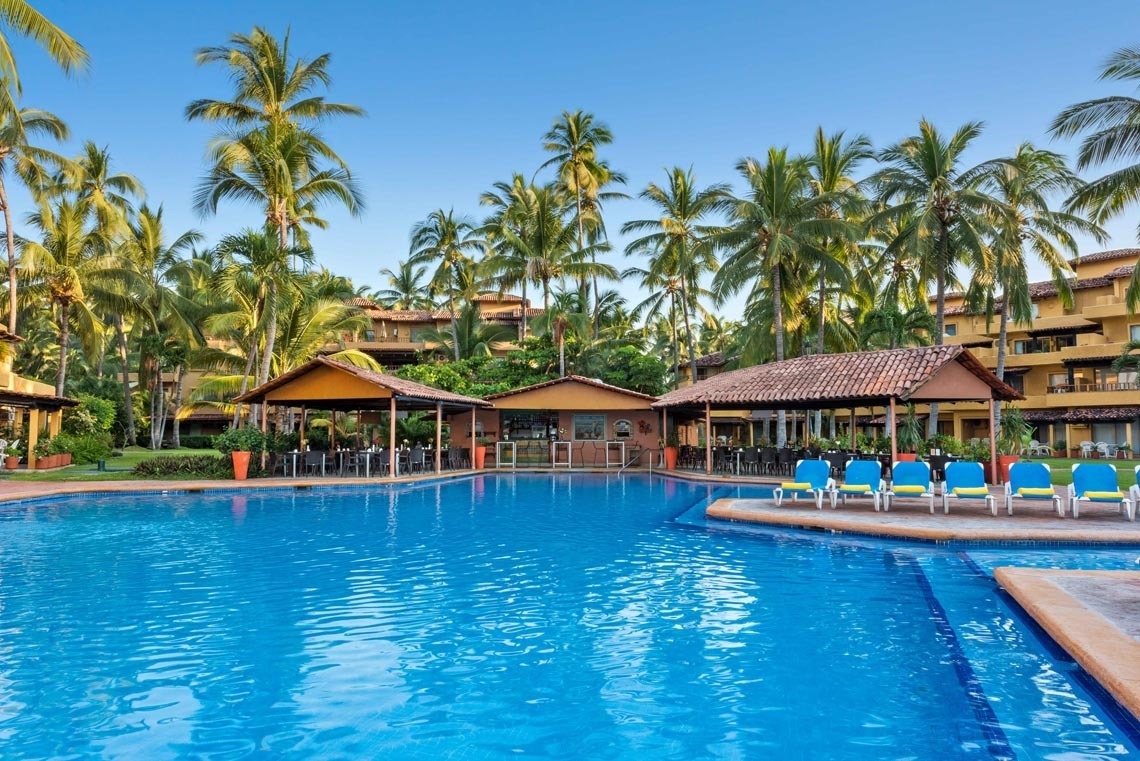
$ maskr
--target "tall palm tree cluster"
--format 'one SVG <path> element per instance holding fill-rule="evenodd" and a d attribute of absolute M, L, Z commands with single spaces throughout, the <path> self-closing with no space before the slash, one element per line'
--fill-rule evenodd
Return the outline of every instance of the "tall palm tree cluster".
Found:
<path fill-rule="evenodd" d="M 235 423 L 242 412 L 228 401 L 248 387 L 301 364 L 346 334 L 366 328 L 368 320 L 349 302 L 360 295 L 350 281 L 315 266 L 306 230 L 325 225 L 318 212 L 330 200 L 357 214 L 363 208 L 360 193 L 348 166 L 314 129 L 318 123 L 333 117 L 362 115 L 360 108 L 327 101 L 319 90 L 330 83 L 327 54 L 308 61 L 290 53 L 288 34 L 280 40 L 258 27 L 249 35 L 234 35 L 225 46 L 204 48 L 196 56 L 200 64 L 226 67 L 235 88 L 230 100 L 197 99 L 186 108 L 186 118 L 215 124 L 219 130 L 208 146 L 208 168 L 194 199 L 199 212 L 210 215 L 225 201 L 245 202 L 262 211 L 249 228 L 226 236 L 209 248 L 195 230 L 171 233 L 163 223 L 163 207 L 147 205 L 141 181 L 114 168 L 109 149 L 87 141 L 78 157 L 67 158 L 37 144 L 37 138 L 66 139 L 67 126 L 51 113 L 0 104 L 0 201 L 6 224 L 8 255 L 8 332 L 24 334 L 16 363 L 27 374 L 55 379 L 56 393 L 90 390 L 123 398 L 124 438 L 134 444 L 143 425 L 149 425 L 149 446 L 161 446 L 168 419 L 174 419 L 173 444 L 179 445 L 178 413 L 189 401 L 232 409 Z M 4 184 L 8 167 L 33 197 L 35 209 L 24 218 L 26 233 L 17 235 Z M 185 392 L 188 374 L 208 372 L 190 400 Z M 346 349 L 337 356 L 361 364 L 373 364 L 368 356 Z M 5 9 L 21 3 L 0 3 L 0 20 L 12 21 Z"/>
<path fill-rule="evenodd" d="M 606 218 L 629 181 L 603 155 L 615 139 L 609 126 L 586 111 L 563 112 L 540 141 L 548 158 L 532 173 L 514 173 L 479 196 L 480 219 L 438 208 L 413 227 L 407 259 L 381 271 L 385 286 L 370 297 L 394 309 L 445 308 L 451 319 L 432 339 L 452 361 L 487 353 L 496 342 L 542 337 L 557 349 L 559 373 L 585 370 L 583 354 L 630 348 L 669 361 L 668 384 L 699 375 L 698 357 L 720 351 L 728 361 L 750 364 L 805 354 L 943 342 L 947 295 L 960 290 L 977 312 L 1005 321 L 1032 319 L 1028 267 L 1040 262 L 1065 293 L 1079 235 L 1105 240 L 1101 225 L 1140 199 L 1140 99 L 1120 95 L 1065 108 L 1050 127 L 1056 137 L 1083 136 L 1074 168 L 1060 154 L 1025 142 L 1007 156 L 969 162 L 984 125 L 972 121 L 949 133 L 922 119 L 913 134 L 877 150 L 865 136 L 818 129 L 803 154 L 774 146 L 736 163 L 737 184 L 702 185 L 692 168 L 671 167 L 636 193 L 653 215 L 619 225 L 627 267 L 614 266 Z M 6 225 L 8 332 L 21 334 L 20 368 L 39 377 L 54 376 L 59 394 L 112 378 L 124 400 L 128 439 L 146 421 L 154 447 L 161 442 L 169 413 L 181 407 L 190 371 L 207 371 L 191 402 L 222 405 L 236 422 L 242 411 L 227 400 L 368 325 L 350 302 L 364 292 L 316 265 L 308 231 L 326 226 L 320 214 L 330 202 L 359 215 L 364 203 L 352 170 L 317 128 L 328 120 L 364 116 L 360 107 L 327 100 L 330 56 L 303 58 L 292 53 L 289 40 L 256 28 L 196 54 L 199 65 L 225 69 L 233 88 L 228 98 L 194 100 L 184 116 L 216 127 L 193 204 L 205 216 L 234 201 L 257 210 L 249 226 L 208 247 L 196 231 L 166 232 L 161 207 L 147 204 L 139 180 L 114 168 L 108 149 L 88 142 L 77 157 L 63 157 L 40 143 L 67 139 L 67 126 L 53 114 L 21 106 L 22 93 L 7 41 L 0 33 L 0 204 Z M 84 50 L 21 0 L 0 0 L 0 28 L 39 41 L 66 72 L 86 65 Z M 476 297 L 489 292 L 517 292 L 543 306 L 534 316 L 523 310 L 517 335 L 480 320 Z M 1104 67 L 1103 79 L 1140 80 L 1140 48 L 1115 52 Z M 5 182 L 13 179 L 29 190 L 35 203 L 17 231 Z M 628 303 L 610 285 L 637 283 L 645 295 Z M 1127 293 L 1130 309 L 1140 307 L 1140 267 Z M 730 300 L 743 304 L 739 321 L 716 315 Z M 1113 171 L 1087 183 L 1076 172 L 1106 166 Z M 346 360 L 369 365 L 368 356 L 345 349 Z"/>

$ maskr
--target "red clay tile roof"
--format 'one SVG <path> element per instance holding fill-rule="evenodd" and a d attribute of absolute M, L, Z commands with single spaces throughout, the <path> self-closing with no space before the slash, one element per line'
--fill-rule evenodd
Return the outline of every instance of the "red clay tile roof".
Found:
<path fill-rule="evenodd" d="M 46 394 L 0 389 L 0 405 L 8 405 L 20 408 L 42 408 L 52 410 L 79 405 L 79 401 L 70 398 Z"/>
<path fill-rule="evenodd" d="M 726 357 L 723 352 L 719 351 L 698 357 L 695 361 L 697 367 L 722 367 L 728 363 L 738 358 L 738 355 Z"/>
<path fill-rule="evenodd" d="M 484 293 L 476 296 L 471 300 L 475 302 L 497 302 L 501 303 L 516 302 L 523 302 L 522 296 L 511 294 Z"/>
<path fill-rule="evenodd" d="M 1140 248 L 1125 248 L 1121 249 L 1114 249 L 1081 256 L 1072 260 L 1074 264 L 1092 263 L 1127 258 L 1136 259 L 1140 258 Z"/>
<path fill-rule="evenodd" d="M 487 396 L 485 400 L 489 401 L 532 391 L 569 382 L 575 382 L 618 393 L 644 400 L 655 401 L 656 397 L 644 394 L 620 387 L 605 383 L 596 379 L 573 375 L 563 377 Z"/>
<path fill-rule="evenodd" d="M 1128 407 L 1092 408 L 1082 408 L 1072 409 L 1059 416 L 1056 420 L 1072 423 L 1077 422 L 1098 422 L 1131 421 L 1140 419 L 1140 407 L 1132 406 Z"/>
<path fill-rule="evenodd" d="M 423 310 L 394 310 L 377 309 L 373 310 L 369 310 L 369 316 L 374 320 L 378 320 L 394 322 L 425 322 L 434 323 L 436 318 L 433 311 Z M 442 319 L 448 319 L 445 315 Z"/>
<path fill-rule="evenodd" d="M 1016 390 L 1000 381 L 978 360 L 960 345 L 946 345 L 920 348 L 838 354 L 813 355 L 726 372 L 695 384 L 663 395 L 653 407 L 703 406 L 706 402 L 719 408 L 740 407 L 758 409 L 825 408 L 830 405 L 845 406 L 858 403 L 884 402 L 891 397 L 905 402 L 941 369 L 952 362 L 957 362 L 991 386 L 995 398 L 1009 400 L 1023 398 Z"/>
<path fill-rule="evenodd" d="M 491 407 L 487 402 L 382 373 L 358 367 L 323 356 L 317 356 L 308 363 L 276 378 L 234 399 L 241 402 L 258 402 L 270 391 L 281 386 L 321 365 L 335 368 L 362 379 L 380 388 L 391 391 L 406 401 L 440 402 L 468 407 Z"/>
<path fill-rule="evenodd" d="M 351 306 L 372 309 L 378 308 L 378 305 L 370 299 L 363 297 L 355 297 L 347 300 L 346 303 Z"/>

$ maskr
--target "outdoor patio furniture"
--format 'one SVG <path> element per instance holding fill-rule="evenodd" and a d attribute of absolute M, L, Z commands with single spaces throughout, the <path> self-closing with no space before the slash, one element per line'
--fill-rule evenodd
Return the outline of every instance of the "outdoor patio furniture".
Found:
<path fill-rule="evenodd" d="M 306 475 L 314 476 L 319 475 L 323 477 L 326 471 L 326 454 L 322 451 L 311 451 L 303 453 L 304 455 L 302 467 Z"/>
<path fill-rule="evenodd" d="M 1081 441 L 1079 445 L 1082 459 L 1088 459 L 1092 457 L 1092 453 L 1094 449 L 1094 443 L 1090 441 Z"/>
<path fill-rule="evenodd" d="M 744 449 L 741 455 L 741 466 L 744 472 L 751 474 L 758 474 L 760 465 L 760 450 L 755 447 L 749 447 Z"/>
<path fill-rule="evenodd" d="M 771 474 L 775 473 L 777 465 L 777 450 L 773 447 L 763 447 L 760 451 L 760 471 L 765 474 Z"/>
<path fill-rule="evenodd" d="M 885 493 L 884 512 L 889 511 L 892 502 L 899 497 L 925 499 L 929 501 L 930 512 L 934 515 L 934 488 L 931 479 L 929 464 L 923 462 L 898 462 L 893 465 L 891 476 L 891 488 Z"/>
<path fill-rule="evenodd" d="M 1035 440 L 1031 440 L 1028 450 L 1028 454 L 1031 456 L 1036 456 L 1051 457 L 1054 455 L 1052 447 Z"/>
<path fill-rule="evenodd" d="M 1140 465 L 1134 466 L 1134 473 L 1135 483 L 1130 486 L 1129 492 L 1135 510 L 1137 505 L 1140 505 Z"/>
<path fill-rule="evenodd" d="M 1013 499 L 1020 499 L 1028 501 L 1052 501 L 1059 517 L 1064 517 L 1065 511 L 1061 497 L 1056 492 L 1051 481 L 1051 470 L 1049 464 L 1017 462 L 1010 465 L 1009 472 L 1009 479 L 1005 484 L 1005 501 L 1008 514 L 1013 515 Z"/>
<path fill-rule="evenodd" d="M 1102 441 L 1095 444 L 1095 449 L 1100 455 L 1102 459 L 1111 459 L 1115 458 L 1116 450 L 1115 446 Z"/>
<path fill-rule="evenodd" d="M 772 493 L 777 506 L 781 505 L 785 491 L 792 493 L 794 502 L 798 497 L 799 493 L 808 492 L 814 497 L 818 509 L 822 509 L 822 502 L 824 495 L 834 487 L 834 482 L 829 473 L 829 464 L 822 460 L 800 460 L 796 462 L 793 481 L 781 483 Z"/>
<path fill-rule="evenodd" d="M 1135 521 L 1135 504 L 1128 494 L 1120 490 L 1117 480 L 1116 467 L 1110 463 L 1079 463 L 1072 466 L 1073 480 L 1069 487 L 1069 500 L 1074 519 L 1079 517 L 1079 505 L 1083 502 L 1117 505 L 1120 512 L 1125 515 L 1129 521 Z"/>
<path fill-rule="evenodd" d="M 882 496 L 886 490 L 884 481 L 881 476 L 881 470 L 877 462 L 862 460 L 851 460 L 846 463 L 844 483 L 833 487 L 830 492 L 831 506 L 834 510 L 837 506 L 837 499 L 841 499 L 845 507 L 847 497 L 868 497 L 872 499 L 875 511 L 879 512 Z"/>
<path fill-rule="evenodd" d="M 779 474 L 784 475 L 788 475 L 792 473 L 792 465 L 795 461 L 795 453 L 791 448 L 780 448 L 777 452 L 777 466 Z"/>
<path fill-rule="evenodd" d="M 949 513 L 950 500 L 982 500 L 993 516 L 997 515 L 997 508 L 996 501 L 985 483 L 984 469 L 981 463 L 975 462 L 955 462 L 947 465 L 945 471 L 945 481 L 942 488 L 942 503 L 945 515 Z"/>

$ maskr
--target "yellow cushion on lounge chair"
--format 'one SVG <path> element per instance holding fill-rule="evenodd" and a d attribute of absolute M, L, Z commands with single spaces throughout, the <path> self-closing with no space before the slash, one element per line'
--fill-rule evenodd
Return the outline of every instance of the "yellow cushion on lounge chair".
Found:
<path fill-rule="evenodd" d="M 786 482 L 781 484 L 781 488 L 785 490 L 797 491 L 802 490 L 810 490 L 812 487 L 810 483 L 806 482 Z"/>
<path fill-rule="evenodd" d="M 1055 495 L 1054 490 L 1050 487 L 1020 487 L 1017 492 L 1018 496 L 1042 497 L 1046 496 L 1051 497 Z"/>
<path fill-rule="evenodd" d="M 954 487 L 952 493 L 956 496 L 987 496 L 989 493 L 988 488 L 984 486 L 980 486 L 976 487 Z"/>
<path fill-rule="evenodd" d="M 1097 500 L 1119 500 L 1125 498 L 1125 493 L 1118 491 L 1113 492 L 1105 491 L 1087 491 L 1084 496 L 1090 499 Z"/>
<path fill-rule="evenodd" d="M 840 492 L 855 493 L 870 493 L 872 490 L 870 486 L 866 484 L 860 485 L 848 485 L 844 484 L 839 487 Z"/>
<path fill-rule="evenodd" d="M 892 491 L 896 494 L 925 494 L 927 491 L 927 487 L 919 485 L 901 485 L 892 487 Z"/>

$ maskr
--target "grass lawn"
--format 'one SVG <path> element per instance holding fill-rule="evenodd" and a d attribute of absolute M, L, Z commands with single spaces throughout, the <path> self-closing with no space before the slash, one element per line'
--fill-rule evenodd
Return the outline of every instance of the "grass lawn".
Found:
<path fill-rule="evenodd" d="M 1072 465 L 1080 463 L 1103 462 L 1098 460 L 1050 458 L 1034 459 L 1030 461 L 1046 463 L 1051 467 L 1052 483 L 1056 485 L 1069 485 L 1072 481 Z M 1122 490 L 1127 492 L 1132 485 L 1137 484 L 1134 469 L 1140 462 L 1135 460 L 1113 460 L 1107 461 L 1116 466 L 1118 483 Z"/>
<path fill-rule="evenodd" d="M 107 458 L 106 465 L 109 471 L 99 472 L 96 464 L 71 466 L 60 470 L 48 471 L 29 471 L 21 470 L 3 477 L 13 481 L 46 481 L 50 482 L 130 480 L 134 477 L 132 473 L 134 466 L 141 462 L 155 457 L 169 455 L 218 455 L 218 451 L 211 449 L 184 449 L 154 451 L 137 446 L 124 449 L 122 457 Z"/>

